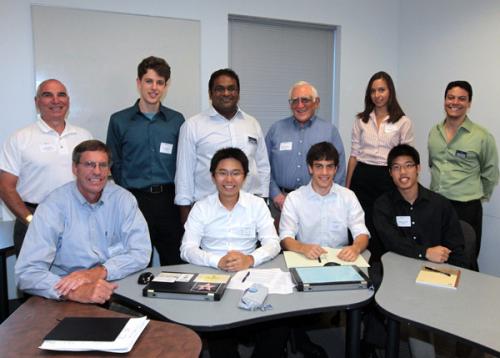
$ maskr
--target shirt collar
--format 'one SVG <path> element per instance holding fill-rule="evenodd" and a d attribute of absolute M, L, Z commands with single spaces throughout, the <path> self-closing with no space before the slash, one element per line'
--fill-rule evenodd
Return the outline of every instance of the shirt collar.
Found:
<path fill-rule="evenodd" d="M 336 183 L 333 183 L 332 187 L 330 189 L 329 193 L 326 195 L 321 195 L 314 190 L 312 186 L 312 180 L 310 180 L 310 182 L 306 185 L 307 195 L 312 198 L 325 198 L 336 194 L 337 192 Z"/>
<path fill-rule="evenodd" d="M 109 193 L 110 190 L 109 186 L 110 184 L 111 183 L 107 182 L 99 199 L 96 203 L 89 203 L 84 197 L 78 189 L 75 179 L 72 186 L 72 191 L 77 201 L 83 206 L 87 206 L 91 208 L 99 207 L 103 205 L 107 200 Z"/>
<path fill-rule="evenodd" d="M 460 130 L 460 128 L 462 128 L 468 132 L 471 132 L 472 130 L 473 124 L 472 122 L 466 114 L 464 121 L 460 126 L 458 130 Z M 443 133 L 444 133 L 444 126 L 446 121 L 446 117 L 440 124 L 440 128 Z"/>
<path fill-rule="evenodd" d="M 158 113 L 159 113 L 163 114 L 157 117 L 158 118 L 159 118 L 165 121 L 166 121 L 167 117 L 167 107 L 163 106 L 160 102 L 160 105 Z M 134 107 L 134 113 L 137 114 L 142 115 L 142 111 L 140 109 L 139 104 L 140 98 L 139 100 L 138 98 L 133 107 Z M 134 117 L 131 118 L 134 119 Z"/>
<path fill-rule="evenodd" d="M 211 104 L 207 112 L 208 116 L 213 119 L 220 119 L 227 120 L 227 118 L 226 118 L 219 113 Z M 245 116 L 243 116 L 243 112 L 239 106 L 238 107 L 237 111 L 231 120 L 234 119 L 241 119 Z"/>
<path fill-rule="evenodd" d="M 233 208 L 233 211 L 236 207 L 241 206 L 244 208 L 250 207 L 249 206 L 250 204 L 244 194 L 244 191 L 240 190 L 239 197 L 237 202 Z M 216 201 L 220 208 L 222 208 L 227 211 L 228 210 L 220 201 L 218 193 L 215 193 L 215 195 Z"/>
<path fill-rule="evenodd" d="M 421 201 L 429 201 L 430 199 L 430 194 L 428 190 L 426 190 L 419 182 L 418 187 L 418 194 L 416 199 L 413 205 Z M 403 202 L 407 204 L 409 204 L 404 198 L 396 187 L 390 193 L 391 200 L 394 202 Z"/>
<path fill-rule="evenodd" d="M 59 137 L 59 133 L 58 133 L 52 128 L 39 116 L 38 117 L 37 124 L 39 129 L 43 132 L 46 133 L 55 132 Z M 66 121 L 65 122 L 65 127 L 63 131 L 60 135 L 62 137 L 69 134 L 75 134 L 77 130 Z"/>
<path fill-rule="evenodd" d="M 294 116 L 291 116 L 292 121 L 295 127 L 299 129 L 302 128 L 306 128 L 312 126 L 313 122 L 317 119 L 316 115 L 313 115 L 309 120 L 302 125 L 301 123 L 296 120 Z"/>
<path fill-rule="evenodd" d="M 369 115 L 370 120 L 372 120 L 375 124 L 376 122 L 376 118 L 375 111 L 372 111 Z M 385 116 L 383 120 L 382 121 L 382 122 L 386 122 L 391 117 L 388 115 L 386 116 Z"/>

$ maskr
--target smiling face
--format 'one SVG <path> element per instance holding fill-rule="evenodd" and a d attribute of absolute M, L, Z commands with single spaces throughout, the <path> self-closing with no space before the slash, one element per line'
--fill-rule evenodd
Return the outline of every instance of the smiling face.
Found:
<path fill-rule="evenodd" d="M 86 151 L 81 154 L 81 156 L 78 164 L 73 163 L 72 169 L 73 173 L 76 177 L 77 188 L 85 199 L 90 203 L 94 203 L 98 201 L 105 185 L 109 174 L 109 159 L 107 153 L 102 151 Z"/>
<path fill-rule="evenodd" d="M 233 158 L 228 158 L 222 160 L 218 163 L 213 175 L 213 180 L 218 191 L 220 200 L 224 203 L 229 200 L 235 202 L 239 199 L 239 192 L 245 179 L 245 173 L 242 164 L 237 160 Z"/>
<path fill-rule="evenodd" d="M 70 100 L 65 86 L 60 82 L 56 80 L 48 80 L 41 84 L 37 92 L 35 99 L 35 103 L 42 119 L 47 122 L 50 123 L 54 121 L 59 121 L 64 120 L 68 111 Z"/>
<path fill-rule="evenodd" d="M 308 166 L 311 177 L 311 183 L 314 191 L 321 195 L 325 195 L 328 194 L 333 184 L 334 178 L 337 168 L 333 160 L 314 160 L 312 166 Z"/>
<path fill-rule="evenodd" d="M 141 109 L 145 112 L 157 112 L 161 102 L 161 100 L 165 92 L 167 87 L 167 83 L 165 78 L 160 76 L 156 71 L 152 69 L 148 69 L 146 73 L 142 77 L 137 79 L 137 87 L 139 91 L 140 95 L 140 99 Z"/>
<path fill-rule="evenodd" d="M 460 87 L 454 87 L 447 91 L 445 98 L 444 106 L 448 119 L 455 120 L 463 120 L 467 112 L 471 105 L 469 95 L 467 91 Z"/>
<path fill-rule="evenodd" d="M 373 103 L 376 108 L 381 109 L 387 109 L 387 104 L 389 99 L 390 93 L 386 81 L 383 79 L 378 79 L 373 82 L 371 88 L 370 96 Z"/>
<path fill-rule="evenodd" d="M 217 112 L 226 118 L 231 119 L 235 115 L 237 111 L 237 107 L 239 99 L 239 90 L 238 85 L 235 79 L 227 75 L 220 75 L 215 79 L 212 87 L 210 90 L 209 95 L 212 102 L 213 107 L 217 110 Z"/>
<path fill-rule="evenodd" d="M 291 110 L 295 119 L 301 124 L 305 123 L 313 117 L 315 113 L 319 106 L 320 101 L 319 97 L 315 98 L 314 97 L 313 91 L 310 85 L 301 85 L 296 87 L 295 87 L 291 93 L 290 104 Z"/>
<path fill-rule="evenodd" d="M 390 174 L 396 187 L 401 191 L 414 190 L 418 188 L 418 177 L 420 170 L 420 165 L 416 164 L 412 157 L 405 155 L 395 157 L 390 168 Z"/>

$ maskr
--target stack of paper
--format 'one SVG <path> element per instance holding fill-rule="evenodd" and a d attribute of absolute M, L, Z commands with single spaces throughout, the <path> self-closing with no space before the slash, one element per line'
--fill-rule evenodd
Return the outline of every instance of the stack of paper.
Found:
<path fill-rule="evenodd" d="M 232 278 L 228 286 L 228 289 L 245 290 L 255 283 L 260 284 L 268 288 L 268 294 L 289 294 L 293 293 L 294 284 L 291 279 L 290 273 L 281 271 L 278 267 L 274 269 L 250 269 L 237 272 Z"/>
<path fill-rule="evenodd" d="M 97 317 L 93 318 L 87 317 L 69 317 L 62 320 L 56 328 L 45 337 L 40 349 L 60 351 L 101 351 L 117 353 L 127 353 L 131 350 L 140 335 L 149 322 L 146 317 L 136 318 L 105 318 Z M 118 329 L 119 334 L 110 334 L 116 338 L 109 338 L 110 332 L 102 329 L 108 323 Z M 95 332 L 88 332 L 84 327 L 93 327 Z M 91 336 L 93 340 L 81 340 L 86 338 Z M 125 322 L 124 326 L 119 326 Z"/>

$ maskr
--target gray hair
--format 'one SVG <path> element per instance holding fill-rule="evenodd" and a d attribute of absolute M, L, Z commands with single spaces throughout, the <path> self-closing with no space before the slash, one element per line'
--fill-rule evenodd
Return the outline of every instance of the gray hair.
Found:
<path fill-rule="evenodd" d="M 295 88 L 301 86 L 308 86 L 311 88 L 313 95 L 313 100 L 315 100 L 319 97 L 318 92 L 315 87 L 311 84 L 305 81 L 302 80 L 297 82 L 290 88 L 289 93 L 289 99 L 291 99 L 292 93 Z"/>

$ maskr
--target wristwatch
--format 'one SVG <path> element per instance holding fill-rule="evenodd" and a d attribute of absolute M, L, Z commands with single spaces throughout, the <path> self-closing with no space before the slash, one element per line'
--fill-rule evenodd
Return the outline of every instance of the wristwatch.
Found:
<path fill-rule="evenodd" d="M 30 222 L 31 224 L 32 218 L 33 220 L 33 215 L 31 214 L 30 214 L 26 216 L 25 219 L 29 225 Z"/>

